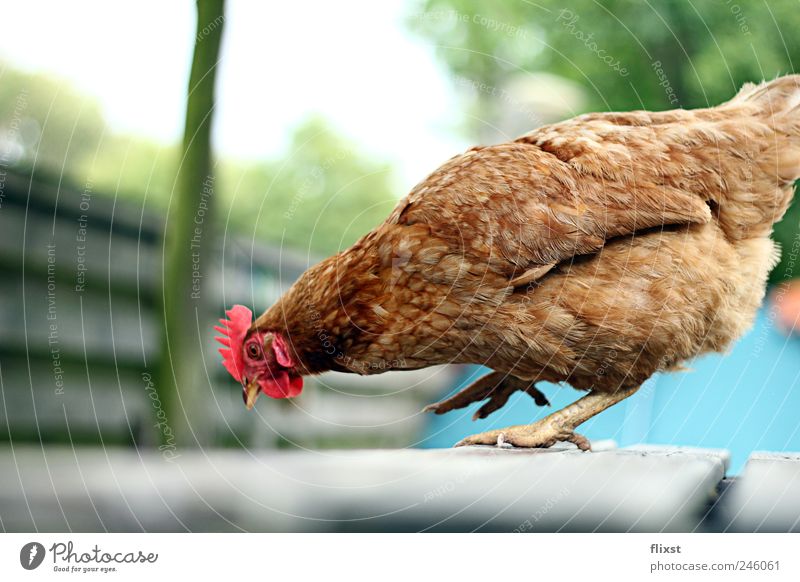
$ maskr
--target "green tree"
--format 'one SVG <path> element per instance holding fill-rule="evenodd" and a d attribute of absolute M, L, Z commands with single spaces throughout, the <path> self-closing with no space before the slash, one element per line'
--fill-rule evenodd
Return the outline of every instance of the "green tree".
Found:
<path fill-rule="evenodd" d="M 642 2 L 635 0 L 539 0 L 532 2 L 521 0 L 490 4 L 476 0 L 423 0 L 411 10 L 407 21 L 411 29 L 432 43 L 438 55 L 453 74 L 492 89 L 507 87 L 513 80 L 542 72 L 554 74 L 583 85 L 586 95 L 586 110 L 611 110 L 691 108 L 715 105 L 730 98 L 744 82 L 757 81 L 792 72 L 800 61 L 800 12 L 795 1 L 752 3 L 741 0 Z M 473 119 L 487 120 L 505 107 L 495 90 L 475 91 L 470 104 Z M 776 237 L 786 249 L 798 237 L 800 208 L 795 202 L 784 220 L 776 226 Z M 788 252 L 772 274 L 773 282 L 792 274 L 787 270 Z M 480 125 L 474 122 L 465 124 L 466 131 L 476 137 Z"/>
<path fill-rule="evenodd" d="M 170 193 L 176 185 L 176 171 L 180 164 L 181 154 L 178 144 L 164 145 L 138 136 L 114 134 L 106 134 L 102 146 L 95 155 L 87 156 L 84 163 L 72 171 L 90 180 L 98 194 L 114 195 L 140 202 L 146 198 L 146 208 L 164 210 L 170 202 Z"/>
<path fill-rule="evenodd" d="M 269 160 L 248 162 L 224 158 L 216 161 L 215 197 L 218 207 L 207 222 L 252 235 L 264 243 L 281 244 L 321 256 L 331 254 L 350 244 L 384 219 L 396 202 L 390 164 L 377 160 L 321 117 L 312 115 L 294 129 L 285 152 Z M 90 182 L 95 195 L 118 196 L 145 203 L 147 210 L 165 212 L 168 207 L 174 212 L 183 212 L 187 202 L 181 198 L 178 168 L 189 169 L 180 144 L 161 144 L 140 136 L 111 132 L 96 101 L 60 79 L 22 72 L 0 65 L 0 166 L 30 168 L 35 163 L 37 172 L 52 181 L 65 179 L 80 188 Z M 197 33 L 207 48 L 212 32 L 222 30 L 213 20 Z"/>
<path fill-rule="evenodd" d="M 344 138 L 319 117 L 312 117 L 299 126 L 294 133 L 288 150 L 283 158 L 264 163 L 252 164 L 225 163 L 221 165 L 220 178 L 223 194 L 222 199 L 228 206 L 234 228 L 243 232 L 256 234 L 259 240 L 310 251 L 318 255 L 328 255 L 348 246 L 383 220 L 397 201 L 391 190 L 391 171 L 387 164 L 374 161 L 351 141 Z"/>
<path fill-rule="evenodd" d="M 164 344 L 158 390 L 168 418 L 172 420 L 176 441 L 183 444 L 202 443 L 206 440 L 203 402 L 197 395 L 202 379 L 198 353 L 201 345 L 195 332 L 199 321 L 203 318 L 202 293 L 196 293 L 193 278 L 195 253 L 202 253 L 202 240 L 208 250 L 211 232 L 201 230 L 198 241 L 196 217 L 204 204 L 204 223 L 211 222 L 213 200 L 213 178 L 210 136 L 214 106 L 214 88 L 224 20 L 224 0 L 197 0 L 197 32 L 189 82 L 186 117 L 181 157 L 174 194 L 168 210 L 164 243 L 163 290 Z"/>
<path fill-rule="evenodd" d="M 98 104 L 80 93 L 67 81 L 51 77 L 19 71 L 0 63 L 0 165 L 26 168 L 35 167 L 55 176 L 63 174 L 74 180 L 82 180 L 86 178 L 80 170 L 100 149 L 106 134 L 106 125 Z"/>
<path fill-rule="evenodd" d="M 435 44 L 438 55 L 453 72 L 499 87 L 513 74 L 548 71 L 584 84 L 589 96 L 588 109 L 626 110 L 645 107 L 655 109 L 676 107 L 653 63 L 660 63 L 681 107 L 699 107 L 716 104 L 728 98 L 743 82 L 770 78 L 793 71 L 793 62 L 800 62 L 800 41 L 795 33 L 800 22 L 796 3 L 787 1 L 758 4 L 722 0 L 702 3 L 680 0 L 658 3 L 629 0 L 579 0 L 526 2 L 522 0 L 492 4 L 471 0 L 425 0 L 414 9 L 407 20 L 412 29 Z M 613 67 L 618 61 L 625 74 Z"/>

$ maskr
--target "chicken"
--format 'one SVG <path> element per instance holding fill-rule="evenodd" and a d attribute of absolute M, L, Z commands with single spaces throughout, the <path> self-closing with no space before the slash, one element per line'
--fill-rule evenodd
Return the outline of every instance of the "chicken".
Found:
<path fill-rule="evenodd" d="M 514 391 L 528 392 L 540 406 L 548 403 L 537 382 L 565 383 L 589 394 L 531 425 L 516 426 L 471 436 L 457 444 L 510 444 L 522 447 L 545 447 L 566 440 L 587 451 L 591 444 L 574 430 L 588 419 L 629 396 L 657 371 L 679 370 L 683 362 L 704 353 L 724 350 L 750 327 L 765 292 L 766 277 L 780 254 L 768 236 L 791 202 L 794 181 L 800 176 L 800 76 L 787 76 L 759 85 L 746 84 L 732 100 L 711 109 L 589 114 L 537 129 L 511 142 L 472 149 L 446 162 L 402 199 L 386 221 L 344 251 L 308 269 L 277 302 L 253 322 L 249 309 L 236 305 L 221 326 L 225 366 L 243 386 L 245 402 L 251 408 L 259 391 L 273 397 L 292 397 L 302 390 L 302 377 L 330 370 L 367 374 L 448 363 L 482 364 L 494 370 L 456 395 L 425 409 L 439 414 L 486 399 L 476 416 L 483 417 L 503 406 Z"/>

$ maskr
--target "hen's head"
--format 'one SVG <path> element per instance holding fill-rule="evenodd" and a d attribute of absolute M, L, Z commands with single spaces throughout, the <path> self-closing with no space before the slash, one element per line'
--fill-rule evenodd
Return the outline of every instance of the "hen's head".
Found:
<path fill-rule="evenodd" d="M 252 311 L 246 307 L 237 305 L 225 312 L 229 319 L 220 319 L 221 326 L 214 327 L 223 335 L 214 338 L 226 347 L 218 349 L 223 358 L 223 364 L 236 381 L 242 384 L 244 401 L 248 409 L 252 408 L 259 393 L 262 392 L 273 398 L 287 398 L 297 396 L 302 391 L 303 383 L 302 377 L 296 372 L 296 365 L 290 353 L 288 344 L 281 333 L 257 330 L 250 331 L 252 320 Z"/>

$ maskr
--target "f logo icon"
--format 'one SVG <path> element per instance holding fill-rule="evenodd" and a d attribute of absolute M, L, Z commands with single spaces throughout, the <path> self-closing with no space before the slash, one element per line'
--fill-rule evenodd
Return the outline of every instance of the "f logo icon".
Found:
<path fill-rule="evenodd" d="M 44 559 L 45 555 L 45 549 L 43 545 L 37 542 L 30 542 L 23 546 L 20 552 L 20 562 L 23 568 L 27 570 L 32 570 L 40 566 Z"/>

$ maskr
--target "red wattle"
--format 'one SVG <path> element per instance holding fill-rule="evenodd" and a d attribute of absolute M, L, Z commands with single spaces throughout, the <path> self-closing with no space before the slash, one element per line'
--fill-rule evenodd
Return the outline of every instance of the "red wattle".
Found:
<path fill-rule="evenodd" d="M 298 395 L 302 392 L 303 386 L 303 378 L 300 376 L 296 376 L 291 378 L 290 383 L 290 388 L 289 392 L 288 397 L 294 397 Z"/>
<path fill-rule="evenodd" d="M 272 373 L 271 377 L 263 378 L 259 380 L 259 384 L 263 393 L 272 398 L 290 398 L 299 395 L 302 390 L 303 385 L 303 381 L 301 377 L 290 377 L 286 370 Z"/>

